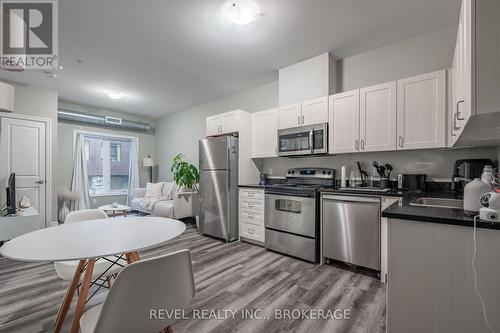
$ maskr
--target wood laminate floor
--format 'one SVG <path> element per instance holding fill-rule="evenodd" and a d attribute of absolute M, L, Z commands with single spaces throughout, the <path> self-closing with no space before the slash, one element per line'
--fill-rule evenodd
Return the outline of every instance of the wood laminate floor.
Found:
<path fill-rule="evenodd" d="M 192 254 L 197 296 L 184 314 L 185 319 L 179 319 L 173 327 L 176 333 L 189 332 L 193 333 L 204 332 L 216 333 L 233 332 L 385 332 L 386 288 L 376 279 L 330 266 L 315 265 L 269 251 L 261 247 L 242 242 L 225 243 L 199 234 L 191 225 L 184 234 L 164 246 L 141 253 L 143 259 L 180 249 L 189 248 Z M 26 263 L 13 261 L 0 257 L 0 332 L 52 332 L 54 318 L 68 284 L 58 278 L 52 264 Z M 70 322 L 73 314 L 74 302 L 65 322 L 63 332 L 69 332 Z M 91 300 L 88 306 L 103 301 L 107 292 L 103 291 Z M 338 315 L 346 313 L 351 319 L 327 319 L 333 315 Z M 313 319 L 320 316 L 321 312 L 328 318 Z M 252 315 L 259 318 L 251 320 Z M 287 310 L 290 316 L 285 318 Z M 300 312 L 300 319 L 295 319 Z"/>

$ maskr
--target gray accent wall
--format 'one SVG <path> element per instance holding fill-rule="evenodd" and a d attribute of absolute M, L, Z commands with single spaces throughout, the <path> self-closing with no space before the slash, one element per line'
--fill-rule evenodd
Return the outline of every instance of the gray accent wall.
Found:
<path fill-rule="evenodd" d="M 339 91 L 344 91 L 451 67 L 457 31 L 457 25 L 451 25 L 429 33 L 343 59 L 337 62 L 339 74 L 337 80 Z M 278 106 L 278 82 L 273 82 L 254 89 L 175 113 L 159 120 L 156 140 L 160 179 L 171 179 L 169 168 L 172 157 L 177 153 L 184 153 L 191 163 L 198 165 L 198 141 L 205 136 L 205 117 L 234 109 L 241 109 L 252 112 Z M 429 174 L 434 179 L 449 179 L 452 165 L 455 160 L 461 158 L 484 158 L 499 159 L 500 151 L 495 148 L 481 148 L 479 149 L 437 150 L 352 154 L 337 156 L 306 158 L 273 158 L 264 160 L 262 172 L 283 176 L 287 168 L 306 166 L 331 167 L 340 170 L 341 165 L 349 166 L 354 161 L 360 160 L 370 174 L 369 166 L 372 160 L 394 164 L 394 175 L 400 172 L 421 172 Z"/>
<path fill-rule="evenodd" d="M 186 155 L 186 160 L 198 167 L 198 140 L 205 138 L 205 123 L 206 117 L 217 114 L 236 109 L 241 109 L 250 112 L 254 112 L 274 107 L 278 104 L 278 82 L 275 81 L 245 92 L 234 95 L 176 113 L 170 115 L 157 121 L 156 147 L 158 160 L 160 180 L 171 180 L 171 176 L 170 167 L 172 158 L 178 153 L 182 153 Z"/>

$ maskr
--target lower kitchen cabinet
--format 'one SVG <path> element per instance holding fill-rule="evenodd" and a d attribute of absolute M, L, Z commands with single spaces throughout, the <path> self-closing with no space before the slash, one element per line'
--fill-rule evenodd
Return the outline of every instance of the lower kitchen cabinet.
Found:
<path fill-rule="evenodd" d="M 252 242 L 260 245 L 264 244 L 265 237 L 264 214 L 264 189 L 246 188 L 239 188 L 239 229 L 240 239 Z"/>
<path fill-rule="evenodd" d="M 404 332 L 408 333 L 475 332 L 490 332 L 484 320 L 482 307 L 474 288 L 474 275 L 472 266 L 473 246 L 473 228 L 467 227 L 427 222 L 393 219 L 389 219 L 388 260 L 387 332 L 392 333 Z M 500 327 L 500 317 L 497 312 L 500 307 L 500 236 L 500 230 L 477 228 L 477 252 L 476 256 L 477 284 L 485 303 L 489 321 L 496 330 Z"/>

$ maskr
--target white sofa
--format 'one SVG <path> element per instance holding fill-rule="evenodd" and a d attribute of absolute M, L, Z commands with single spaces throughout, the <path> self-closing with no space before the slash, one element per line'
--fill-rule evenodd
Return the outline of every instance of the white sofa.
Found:
<path fill-rule="evenodd" d="M 159 202 L 155 204 L 152 210 L 145 209 L 140 203 L 142 198 L 144 198 L 146 192 L 146 188 L 138 188 L 134 189 L 133 196 L 131 203 L 131 210 L 153 215 L 154 216 L 165 217 L 179 219 L 196 216 L 194 212 L 193 197 L 197 194 L 194 192 L 179 191 L 178 187 L 171 182 L 163 182 L 162 196 L 168 199 Z M 168 191 L 172 188 L 171 192 Z"/>

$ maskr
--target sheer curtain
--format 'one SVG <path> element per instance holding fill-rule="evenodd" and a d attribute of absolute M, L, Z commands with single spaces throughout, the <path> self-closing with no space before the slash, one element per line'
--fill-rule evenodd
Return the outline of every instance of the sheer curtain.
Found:
<path fill-rule="evenodd" d="M 138 139 L 134 137 L 131 141 L 130 157 L 129 174 L 128 194 L 127 199 L 127 204 L 129 207 L 133 197 L 133 192 L 135 188 L 139 188 L 140 185 L 139 176 L 138 149 Z"/>
<path fill-rule="evenodd" d="M 74 191 L 80 193 L 80 198 L 71 202 L 71 210 L 80 210 L 90 208 L 87 172 L 85 162 L 84 153 L 84 133 L 80 132 L 76 132 L 75 144 L 73 158 L 73 170 L 71 186 L 71 191 Z"/>

